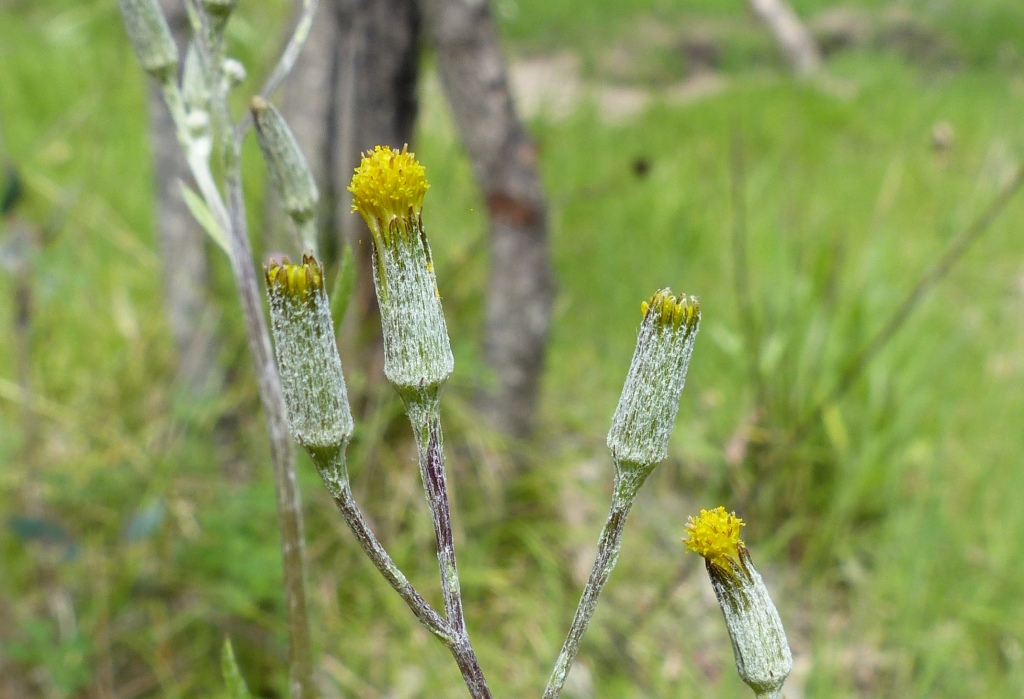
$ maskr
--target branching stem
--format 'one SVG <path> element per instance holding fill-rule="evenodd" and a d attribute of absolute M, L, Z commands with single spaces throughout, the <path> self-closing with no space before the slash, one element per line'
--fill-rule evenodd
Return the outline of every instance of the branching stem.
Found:
<path fill-rule="evenodd" d="M 363 551 L 387 581 L 403 599 L 420 622 L 424 626 L 449 648 L 456 642 L 447 621 L 427 603 L 398 567 L 375 535 L 358 506 L 351 491 L 344 450 L 339 448 L 331 450 L 313 451 L 311 455 L 327 489 Z"/>
<path fill-rule="evenodd" d="M 303 7 L 292 34 L 275 67 L 258 94 L 269 99 L 270 95 L 278 88 L 293 68 L 311 32 L 314 17 L 319 4 L 319 0 L 303 0 Z M 246 113 L 235 126 L 235 140 L 240 142 L 253 123 L 251 114 Z"/>
<path fill-rule="evenodd" d="M 225 89 L 213 89 L 211 109 L 218 117 L 214 121 L 220 133 L 221 154 L 225 167 L 226 204 L 211 172 L 209 146 L 203 146 L 190 133 L 185 105 L 180 90 L 173 77 L 168 77 L 162 85 L 165 100 L 176 126 L 177 135 L 191 172 L 207 205 L 225 232 L 229 245 L 231 266 L 243 312 L 249 349 L 253 360 L 262 406 L 265 411 L 274 477 L 283 561 L 285 596 L 289 634 L 289 691 L 291 699 L 311 699 L 316 696 L 312 676 L 312 655 L 305 589 L 306 560 L 301 503 L 296 477 L 294 455 L 288 433 L 280 381 L 273 358 L 269 334 L 264 315 L 249 242 L 240 167 L 240 140 L 234 138 Z M 201 45 L 209 39 L 203 31 L 197 35 Z M 204 44 L 201 50 L 209 57 L 210 47 Z"/>

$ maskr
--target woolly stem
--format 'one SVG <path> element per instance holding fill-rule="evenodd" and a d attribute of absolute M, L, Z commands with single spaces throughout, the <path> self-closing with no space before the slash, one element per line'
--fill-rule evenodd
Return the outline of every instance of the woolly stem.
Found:
<path fill-rule="evenodd" d="M 310 450 L 310 454 L 327 489 L 363 551 L 382 575 L 407 604 L 420 623 L 451 649 L 455 641 L 454 635 L 447 621 L 431 607 L 408 580 L 384 548 L 370 527 L 358 506 L 351 491 L 344 448 L 321 451 Z"/>
<path fill-rule="evenodd" d="M 471 644 L 465 624 L 446 483 L 440 411 L 437 389 L 430 389 L 404 396 L 408 415 L 414 432 L 421 475 L 434 524 L 441 585 L 447 619 L 455 641 L 450 647 L 473 699 L 490 699 L 491 694 Z"/>
<path fill-rule="evenodd" d="M 617 476 L 615 491 L 607 520 L 599 538 L 597 554 L 588 581 L 582 594 L 570 628 L 543 695 L 543 699 L 557 699 L 560 695 L 589 624 L 595 612 L 600 595 L 617 562 L 626 520 L 640 484 L 626 483 Z"/>

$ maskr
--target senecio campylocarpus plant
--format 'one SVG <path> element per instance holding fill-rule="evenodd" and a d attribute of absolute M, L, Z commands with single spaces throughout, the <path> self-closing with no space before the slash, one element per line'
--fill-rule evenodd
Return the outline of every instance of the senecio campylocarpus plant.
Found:
<path fill-rule="evenodd" d="M 325 271 L 316 257 L 315 210 L 318 196 L 312 176 L 283 117 L 266 98 L 287 73 L 309 29 L 316 2 L 307 0 L 294 36 L 262 94 L 251 101 L 251 119 L 231 126 L 225 95 L 238 71 L 223 55 L 223 29 L 236 0 L 186 0 L 198 39 L 186 59 L 182 87 L 177 82 L 178 57 L 156 0 L 118 0 L 141 65 L 161 83 L 203 202 L 190 204 L 208 232 L 230 253 L 250 327 L 250 346 L 268 334 L 261 314 L 255 319 L 247 270 L 251 268 L 237 155 L 246 127 L 252 122 L 274 185 L 307 253 L 294 265 L 287 258 L 264 267 L 278 372 L 263 367 L 273 378 L 260 377 L 273 442 L 276 428 L 273 398 L 282 401 L 290 436 L 308 452 L 327 489 L 362 549 L 415 615 L 453 654 L 472 698 L 492 697 L 466 630 L 448 501 L 439 399 L 454 363 L 422 216 L 422 203 L 428 188 L 424 168 L 405 147 L 400 152 L 380 145 L 365 154 L 352 179 L 353 210 L 363 216 L 372 234 L 373 275 L 383 330 L 386 375 L 403 401 L 417 447 L 420 472 L 434 523 L 444 614 L 434 609 L 411 584 L 373 533 L 352 495 L 345 454 L 354 429 L 326 288 Z M 663 288 L 640 306 L 643 317 L 635 350 L 607 440 L 614 466 L 613 498 L 594 565 L 544 693 L 544 699 L 559 697 L 604 587 L 617 560 L 627 516 L 642 485 L 666 454 L 701 316 L 698 300 Z M 732 639 L 740 676 L 763 699 L 777 697 L 793 663 L 780 620 L 738 534 L 743 522 L 719 508 L 689 521 L 687 546 L 704 557 Z M 286 557 L 290 647 L 290 697 L 314 697 L 300 557 L 289 561 Z M 222 143 L 228 200 L 225 204 L 208 164 L 215 135 Z M 282 520 L 284 548 L 302 549 L 301 528 Z M 260 370 L 260 346 L 252 350 Z M 210 115 L 221 128 L 210 131 Z M 302 606 L 301 618 L 296 618 L 294 605 Z M 232 669 L 232 682 L 242 682 Z"/>

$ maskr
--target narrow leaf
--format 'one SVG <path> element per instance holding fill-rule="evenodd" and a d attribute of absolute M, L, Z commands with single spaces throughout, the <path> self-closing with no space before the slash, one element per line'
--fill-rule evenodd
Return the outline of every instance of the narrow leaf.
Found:
<path fill-rule="evenodd" d="M 225 683 L 231 699 L 254 699 L 248 688 L 237 664 L 230 639 L 226 637 L 222 652 L 222 672 Z"/>
<path fill-rule="evenodd" d="M 330 293 L 331 313 L 333 323 L 336 330 L 340 327 L 345 315 L 351 296 L 354 287 L 355 269 L 351 247 L 346 243 L 342 253 L 342 257 L 334 283 Z"/>
<path fill-rule="evenodd" d="M 230 255 L 226 234 L 219 225 L 203 199 L 185 184 L 179 180 L 179 184 L 185 202 L 193 216 L 211 238 L 226 254 Z"/>

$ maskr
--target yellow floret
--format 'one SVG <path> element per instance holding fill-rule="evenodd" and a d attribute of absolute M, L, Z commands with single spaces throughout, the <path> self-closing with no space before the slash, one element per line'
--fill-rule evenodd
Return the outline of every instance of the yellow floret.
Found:
<path fill-rule="evenodd" d="M 653 311 L 655 320 L 665 326 L 671 325 L 676 329 L 694 324 L 700 318 L 700 307 L 698 298 L 681 294 L 677 297 L 673 295 L 669 289 L 664 289 L 655 293 L 650 300 L 641 303 L 641 314 L 646 318 L 649 313 Z"/>
<path fill-rule="evenodd" d="M 292 264 L 286 256 L 281 263 L 272 262 L 265 267 L 266 280 L 269 288 L 303 299 L 312 291 L 319 290 L 323 285 L 323 272 L 321 267 L 314 257 L 304 254 L 302 264 Z"/>
<path fill-rule="evenodd" d="M 723 568 L 731 569 L 731 562 L 739 561 L 739 547 L 743 545 L 740 535 L 740 528 L 746 524 L 733 513 L 727 513 L 724 507 L 720 506 L 710 511 L 702 509 L 698 517 L 689 517 L 685 527 L 690 538 L 683 540 L 688 549 L 697 553 L 709 561 Z"/>
<path fill-rule="evenodd" d="M 353 195 L 352 211 L 360 213 L 372 229 L 381 224 L 385 226 L 395 218 L 419 214 L 425 194 L 430 185 L 426 181 L 424 168 L 406 146 L 400 151 L 395 151 L 388 147 L 378 145 L 370 152 L 364 153 L 360 164 L 356 169 L 348 189 Z"/>

